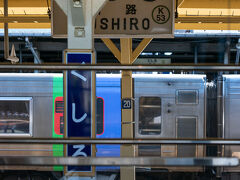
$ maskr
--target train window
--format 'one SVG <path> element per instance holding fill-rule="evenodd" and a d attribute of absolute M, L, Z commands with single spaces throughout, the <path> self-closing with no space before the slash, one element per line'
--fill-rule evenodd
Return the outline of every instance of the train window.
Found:
<path fill-rule="evenodd" d="M 139 102 L 139 125 L 138 123 L 139 129 L 139 134 L 144 135 L 159 135 L 161 132 L 161 124 L 162 120 L 161 111 L 161 98 L 159 97 L 140 97 Z"/>
<path fill-rule="evenodd" d="M 177 138 L 196 138 L 197 136 L 197 117 L 185 116 L 181 116 L 183 117 L 177 117 Z M 178 145 L 177 148 L 177 153 L 179 157 L 194 157 L 196 154 L 196 146 L 194 145 Z"/>
<path fill-rule="evenodd" d="M 24 97 L 0 97 L 0 136 L 12 135 L 17 136 L 21 135 L 25 135 L 29 136 L 32 135 L 32 98 Z"/>
<path fill-rule="evenodd" d="M 176 104 L 198 104 L 198 91 L 196 90 L 177 90 L 176 97 Z"/>
<path fill-rule="evenodd" d="M 64 104 L 63 97 L 56 97 L 55 100 L 55 108 L 54 112 L 55 110 L 54 119 L 54 130 L 57 135 L 63 135 L 64 129 Z"/>
<path fill-rule="evenodd" d="M 99 97 L 97 99 L 97 107 L 96 122 L 96 131 L 97 135 L 100 135 L 104 133 L 104 99 Z"/>

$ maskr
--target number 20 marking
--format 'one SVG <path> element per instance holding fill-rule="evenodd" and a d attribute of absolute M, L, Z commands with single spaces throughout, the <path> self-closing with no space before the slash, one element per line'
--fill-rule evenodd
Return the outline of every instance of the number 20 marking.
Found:
<path fill-rule="evenodd" d="M 130 108 L 131 106 L 131 105 L 130 101 L 124 101 L 124 108 Z"/>

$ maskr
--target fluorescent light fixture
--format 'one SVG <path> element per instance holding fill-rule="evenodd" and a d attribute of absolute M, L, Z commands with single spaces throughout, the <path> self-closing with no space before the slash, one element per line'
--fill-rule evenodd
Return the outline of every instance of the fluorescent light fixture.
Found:
<path fill-rule="evenodd" d="M 172 52 L 165 52 L 164 55 L 169 56 L 173 54 Z"/>
<path fill-rule="evenodd" d="M 154 56 L 155 55 L 157 56 L 161 54 L 160 52 L 159 52 L 155 52 Z"/>
<path fill-rule="evenodd" d="M 150 56 L 154 54 L 149 52 L 148 52 L 144 52 L 140 54 L 144 56 Z"/>

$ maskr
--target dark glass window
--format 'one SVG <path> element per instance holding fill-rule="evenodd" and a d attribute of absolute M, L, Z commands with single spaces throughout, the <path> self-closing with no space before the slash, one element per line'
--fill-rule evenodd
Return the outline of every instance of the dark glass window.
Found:
<path fill-rule="evenodd" d="M 96 108 L 97 106 L 96 122 L 96 134 L 99 135 L 103 134 L 104 132 L 104 102 L 103 98 L 97 98 L 97 102 L 96 106 L 97 104 Z"/>
<path fill-rule="evenodd" d="M 196 138 L 197 136 L 197 119 L 196 117 L 192 117 L 185 116 L 181 117 L 177 117 L 177 138 Z M 177 148 L 177 152 L 178 156 L 183 157 L 195 157 L 196 153 L 196 146 L 194 145 L 178 145 Z"/>
<path fill-rule="evenodd" d="M 198 91 L 194 90 L 178 90 L 177 92 L 177 96 L 176 100 L 177 104 L 198 104 Z"/>
<path fill-rule="evenodd" d="M 55 105 L 56 107 L 55 106 L 56 113 L 63 113 L 64 111 L 64 102 L 62 101 L 56 101 Z"/>
<path fill-rule="evenodd" d="M 21 98 L 15 97 L 17 98 L 9 97 L 11 98 L 4 97 L 0 99 L 0 134 L 4 135 L 8 134 L 12 134 L 17 135 L 17 134 L 22 135 L 26 135 L 31 134 L 31 107 L 31 98 Z"/>
<path fill-rule="evenodd" d="M 140 97 L 139 102 L 139 134 L 144 135 L 159 135 L 161 132 L 162 115 L 161 114 L 161 98 L 157 97 Z"/>

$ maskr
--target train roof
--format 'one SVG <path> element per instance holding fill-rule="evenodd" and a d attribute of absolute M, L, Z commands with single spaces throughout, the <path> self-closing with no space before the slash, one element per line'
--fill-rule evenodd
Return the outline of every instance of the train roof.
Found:
<path fill-rule="evenodd" d="M 132 77 L 138 79 L 147 79 L 151 78 L 152 79 L 156 78 L 173 79 L 201 79 L 201 80 L 206 77 L 206 75 L 194 74 L 133 74 Z M 97 77 L 100 78 L 121 78 L 121 74 L 97 74 Z"/>
<path fill-rule="evenodd" d="M 63 74 L 59 73 L 0 73 L 0 77 L 63 77 Z"/>
<path fill-rule="evenodd" d="M 223 79 L 227 82 L 240 82 L 240 74 L 230 74 L 226 75 L 222 75 Z"/>

